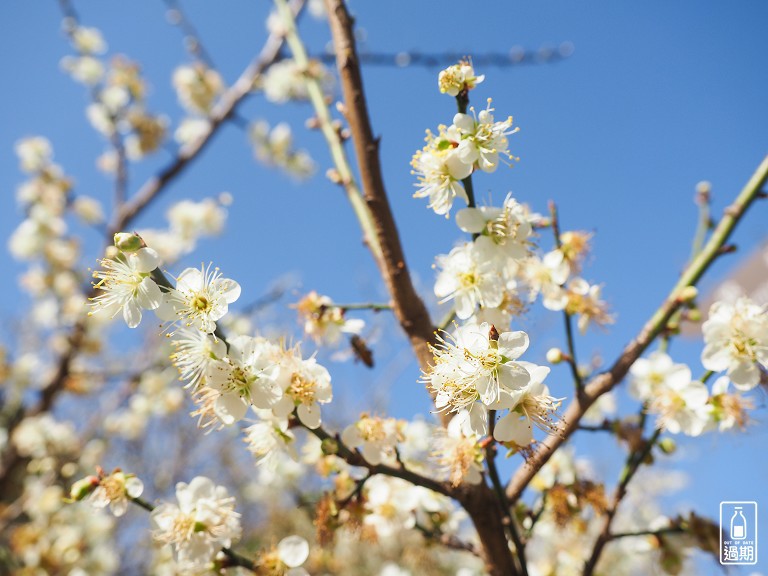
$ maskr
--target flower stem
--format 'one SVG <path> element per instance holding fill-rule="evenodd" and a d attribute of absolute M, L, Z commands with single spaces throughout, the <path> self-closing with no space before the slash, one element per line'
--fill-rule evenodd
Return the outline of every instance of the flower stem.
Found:
<path fill-rule="evenodd" d="M 468 199 L 468 207 L 472 208 L 476 206 L 472 178 L 472 173 L 462 180 Z M 459 113 L 463 114 L 467 113 L 469 101 L 468 90 L 464 89 L 457 94 L 456 97 L 457 106 Z M 473 234 L 473 240 L 477 238 L 480 234 Z"/>
<path fill-rule="evenodd" d="M 577 389 L 583 388 L 584 384 L 583 380 L 578 368 L 572 322 L 572 317 L 567 308 L 563 310 L 568 352 L 568 356 L 567 360 L 571 369 L 573 379 Z M 556 248 L 560 249 L 562 245 L 560 235 L 559 220 L 557 207 L 554 202 L 549 202 L 550 218 L 555 241 Z"/>

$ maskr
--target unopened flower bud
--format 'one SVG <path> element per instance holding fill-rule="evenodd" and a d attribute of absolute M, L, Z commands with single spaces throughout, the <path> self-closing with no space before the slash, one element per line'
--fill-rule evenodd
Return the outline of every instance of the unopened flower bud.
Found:
<path fill-rule="evenodd" d="M 325 438 L 321 443 L 321 449 L 324 455 L 334 455 L 338 453 L 339 447 L 338 443 L 335 439 L 329 438 Z"/>
<path fill-rule="evenodd" d="M 711 192 L 711 183 L 707 181 L 700 181 L 696 186 L 696 203 L 703 204 L 708 202 Z"/>
<path fill-rule="evenodd" d="M 692 322 L 700 322 L 702 318 L 702 316 L 701 311 L 697 308 L 693 308 L 687 312 L 687 319 Z"/>
<path fill-rule="evenodd" d="M 119 232 L 114 235 L 114 245 L 120 250 L 125 253 L 133 253 L 146 246 L 143 239 L 136 233 Z"/>
<path fill-rule="evenodd" d="M 687 286 L 681 290 L 679 294 L 679 300 L 682 302 L 690 302 L 694 300 L 698 295 L 698 289 L 694 286 Z"/>
<path fill-rule="evenodd" d="M 92 475 L 74 482 L 70 490 L 70 498 L 75 501 L 80 501 L 92 493 L 99 484 L 99 478 Z"/>
<path fill-rule="evenodd" d="M 329 168 L 326 173 L 326 177 L 334 184 L 341 184 L 342 180 L 341 176 L 337 170 L 332 168 Z"/>
<path fill-rule="evenodd" d="M 558 348 L 552 348 L 547 351 L 546 356 L 547 362 L 555 365 L 560 363 L 564 360 L 564 356 L 562 350 Z"/>
<path fill-rule="evenodd" d="M 664 438 L 657 443 L 661 451 L 666 454 L 673 454 L 676 450 L 676 442 L 671 438 Z"/>

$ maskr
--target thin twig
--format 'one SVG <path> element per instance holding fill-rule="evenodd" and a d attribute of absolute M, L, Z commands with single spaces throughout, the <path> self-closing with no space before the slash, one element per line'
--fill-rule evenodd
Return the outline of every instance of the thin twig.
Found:
<path fill-rule="evenodd" d="M 468 552 L 478 557 L 482 557 L 478 549 L 472 544 L 461 540 L 454 535 L 443 533 L 435 530 L 431 530 L 423 525 L 416 523 L 414 527 L 427 538 L 435 541 L 441 545 L 454 550 Z"/>
<path fill-rule="evenodd" d="M 504 526 L 515 548 L 521 576 L 528 576 L 527 565 L 525 555 L 525 548 L 520 538 L 515 521 L 511 513 L 511 506 L 506 497 L 498 472 L 496 465 L 496 459 L 497 451 L 493 436 L 495 424 L 496 410 L 490 410 L 488 416 L 489 428 L 488 433 L 491 440 L 487 445 L 485 451 L 485 459 L 494 492 L 498 501 L 498 505 L 502 513 Z"/>
<path fill-rule="evenodd" d="M 433 357 L 428 345 L 435 342 L 434 328 L 424 303 L 414 288 L 408 269 L 397 228 L 384 186 L 379 157 L 379 139 L 374 136 L 368 113 L 366 100 L 355 43 L 352 20 L 342 0 L 326 0 L 326 8 L 328 13 L 344 99 L 344 108 L 356 154 L 365 203 L 372 220 L 374 232 L 381 250 L 380 268 L 392 298 L 395 313 L 403 329 L 409 337 L 413 349 L 422 370 L 427 370 Z"/>
<path fill-rule="evenodd" d="M 177 26 L 184 36 L 185 47 L 193 57 L 198 59 L 204 63 L 207 67 L 213 69 L 215 66 L 209 52 L 205 48 L 195 27 L 189 19 L 178 0 L 163 0 L 168 8 L 168 19 L 171 24 Z"/>
<path fill-rule="evenodd" d="M 575 347 L 575 341 L 573 333 L 572 318 L 566 307 L 563 311 L 568 353 L 567 361 L 570 366 L 574 382 L 578 391 L 582 389 L 584 385 L 582 377 L 579 370 Z M 556 246 L 557 250 L 562 247 L 557 207 L 554 202 L 549 202 L 550 218 Z"/>
<path fill-rule="evenodd" d="M 377 311 L 392 310 L 393 306 L 391 304 L 379 303 L 360 303 L 342 304 L 334 303 L 332 307 L 341 309 L 345 310 L 368 310 Z"/>
<path fill-rule="evenodd" d="M 610 533 L 611 525 L 621 503 L 627 492 L 627 488 L 632 479 L 653 448 L 661 433 L 662 429 L 656 429 L 651 437 L 642 443 L 641 447 L 631 452 L 628 456 L 624 467 L 610 507 L 605 512 L 603 518 L 603 525 L 590 556 L 585 565 L 583 576 L 592 576 L 606 544 L 612 539 Z"/>
<path fill-rule="evenodd" d="M 110 141 L 114 151 L 116 159 L 114 202 L 114 210 L 119 212 L 126 200 L 128 185 L 128 176 L 126 152 L 123 138 L 117 128 L 117 118 L 111 118 L 113 129 L 110 137 Z"/>
<path fill-rule="evenodd" d="M 346 446 L 338 435 L 331 434 L 321 427 L 311 429 L 305 426 L 307 430 L 321 440 L 334 443 L 337 449 L 336 455 L 352 466 L 358 466 L 366 468 L 371 475 L 380 474 L 403 479 L 415 485 L 421 486 L 449 497 L 455 497 L 455 492 L 449 484 L 436 481 L 412 471 L 403 466 L 395 467 L 384 464 L 371 464 L 357 451 Z"/>
<path fill-rule="evenodd" d="M 671 526 L 669 527 L 652 530 L 651 529 L 628 532 L 613 533 L 609 535 L 609 539 L 613 540 L 630 537 L 653 536 L 661 536 L 669 534 L 678 534 L 686 532 L 682 526 Z"/>
<path fill-rule="evenodd" d="M 516 472 L 507 486 L 506 493 L 511 502 L 515 502 L 533 477 L 577 428 L 584 413 L 598 398 L 622 381 L 631 366 L 659 335 L 672 315 L 682 304 L 679 294 L 688 286 L 694 286 L 718 256 L 746 211 L 759 196 L 762 188 L 768 178 L 768 156 L 766 156 L 722 218 L 704 248 L 685 270 L 665 300 L 638 334 L 625 348 L 609 370 L 594 377 L 568 407 L 558 432 L 547 437 L 532 456 Z"/>

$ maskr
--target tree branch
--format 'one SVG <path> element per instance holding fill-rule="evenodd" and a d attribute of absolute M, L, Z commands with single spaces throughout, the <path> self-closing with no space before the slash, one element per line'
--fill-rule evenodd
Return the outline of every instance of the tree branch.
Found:
<path fill-rule="evenodd" d="M 343 443 L 339 436 L 331 434 L 321 427 L 314 429 L 303 426 L 320 440 L 334 442 L 337 447 L 336 455 L 352 466 L 364 467 L 369 471 L 369 475 L 381 474 L 402 479 L 415 485 L 424 487 L 449 497 L 455 497 L 455 491 L 449 484 L 434 480 L 407 469 L 403 466 L 395 467 L 384 464 L 375 465 L 368 462 L 357 450 L 353 450 Z"/>
<path fill-rule="evenodd" d="M 345 104 L 345 114 L 348 121 L 356 154 L 365 203 L 372 217 L 375 234 L 381 248 L 382 258 L 380 268 L 393 299 L 394 311 L 402 327 L 408 336 L 421 368 L 426 371 L 433 359 L 428 345 L 435 342 L 434 333 L 435 329 L 424 304 L 414 288 L 409 274 L 399 236 L 383 182 L 379 157 L 379 139 L 374 136 L 368 114 L 367 105 L 354 38 L 353 21 L 342 0 L 326 0 L 333 41 Z"/>

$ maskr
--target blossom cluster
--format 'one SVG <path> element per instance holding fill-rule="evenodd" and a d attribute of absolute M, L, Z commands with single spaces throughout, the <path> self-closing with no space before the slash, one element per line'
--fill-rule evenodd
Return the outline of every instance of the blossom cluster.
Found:
<path fill-rule="evenodd" d="M 217 485 L 209 478 L 198 476 L 188 483 L 181 482 L 176 485 L 177 503 L 165 502 L 155 507 L 151 513 L 152 522 L 155 527 L 152 535 L 156 541 L 173 546 L 178 568 L 185 573 L 194 574 L 208 573 L 212 567 L 212 561 L 221 548 L 228 547 L 241 536 L 240 514 L 235 511 L 235 498 L 229 495 L 225 487 Z"/>
<path fill-rule="evenodd" d="M 737 428 L 744 429 L 750 419 L 749 412 L 754 406 L 753 400 L 744 394 L 757 386 L 768 365 L 768 317 L 764 306 L 759 306 L 745 296 L 732 303 L 720 301 L 713 304 L 708 317 L 702 327 L 705 344 L 701 357 L 703 366 L 709 371 L 704 379 L 715 373 L 724 372 L 709 389 L 704 382 L 693 380 L 691 370 L 687 365 L 676 363 L 665 352 L 655 351 L 646 358 L 638 359 L 632 366 L 630 391 L 633 396 L 647 404 L 649 412 L 657 415 L 657 426 L 671 433 L 682 433 L 692 436 L 717 428 L 721 431 Z"/>
<path fill-rule="evenodd" d="M 509 152 L 507 136 L 516 132 L 517 128 L 513 129 L 511 116 L 503 121 L 496 121 L 489 100 L 487 108 L 475 114 L 456 113 L 450 126 L 440 125 L 437 135 L 427 130 L 426 145 L 414 155 L 412 162 L 413 171 L 418 177 L 418 190 L 413 196 L 419 198 L 429 198 L 429 207 L 438 214 L 448 216 L 455 198 L 460 197 L 466 202 L 470 201 L 461 182 L 477 170 L 490 173 L 497 169 L 502 158 L 516 160 Z"/>
<path fill-rule="evenodd" d="M 306 150 L 294 148 L 291 128 L 287 123 L 281 122 L 272 128 L 264 119 L 252 124 L 249 129 L 249 136 L 254 148 L 254 153 L 257 159 L 266 165 L 278 167 L 300 180 L 306 179 L 314 174 L 316 167 L 314 162 Z"/>
<path fill-rule="evenodd" d="M 345 310 L 335 305 L 330 297 L 312 291 L 306 295 L 295 305 L 304 326 L 304 333 L 319 344 L 334 345 L 338 342 L 343 334 L 360 334 L 365 324 L 363 320 L 356 318 L 348 318 L 345 314 Z"/>
<path fill-rule="evenodd" d="M 448 254 L 436 256 L 437 278 L 433 289 L 440 303 L 451 302 L 455 317 L 464 323 L 441 335 L 434 349 L 434 364 L 422 378 L 434 394 L 437 410 L 456 413 L 463 424 L 464 436 L 479 439 L 490 434 L 513 450 L 529 451 L 535 426 L 548 434 L 557 432 L 561 399 L 551 395 L 544 381 L 550 369 L 520 359 L 530 344 L 526 332 L 508 330 L 514 318 L 520 315 L 540 297 L 544 308 L 578 318 L 578 327 L 584 332 L 590 324 L 605 324 L 613 321 L 601 296 L 601 289 L 580 277 L 581 265 L 589 249 L 589 233 L 570 231 L 556 234 L 556 248 L 541 255 L 537 249 L 536 228 L 556 224 L 531 211 L 508 193 L 501 206 L 476 206 L 469 187 L 474 174 L 495 171 L 503 159 L 516 160 L 509 151 L 508 136 L 514 133 L 511 117 L 502 122 L 495 121 L 489 99 L 488 107 L 476 114 L 458 113 L 450 126 L 440 126 L 437 136 L 428 132 L 426 146 L 415 154 L 412 165 L 419 179 L 416 197 L 429 197 L 429 207 L 448 218 L 455 199 L 460 197 L 467 205 L 455 214 L 456 225 L 472 238 L 455 246 Z M 469 94 L 484 77 L 476 75 L 470 63 L 463 62 L 440 73 L 440 91 L 456 96 L 460 107 L 465 106 Z"/>
<path fill-rule="evenodd" d="M 315 428 L 321 424 L 320 405 L 329 402 L 332 397 L 330 373 L 313 358 L 302 358 L 299 347 L 287 348 L 263 338 L 241 334 L 224 340 L 218 322 L 227 314 L 230 305 L 239 298 L 241 289 L 238 283 L 223 276 L 219 270 L 210 266 L 184 269 L 172 284 L 159 269 L 160 257 L 137 235 L 121 233 L 115 236 L 116 255 L 102 260 L 102 269 L 94 273 L 100 293 L 93 299 L 92 314 L 112 317 L 121 314 L 129 327 L 139 326 L 144 310 L 153 310 L 168 327 L 174 352 L 172 358 L 199 407 L 197 413 L 203 425 L 229 425 L 244 418 L 250 407 L 269 413 L 262 416 L 278 430 L 285 431 L 293 412 L 306 427 Z M 283 440 L 290 437 L 284 433 L 277 436 Z"/>
<path fill-rule="evenodd" d="M 128 160 L 136 161 L 158 150 L 165 138 L 169 120 L 165 117 L 148 112 L 146 102 L 147 89 L 138 65 L 122 56 L 115 56 L 107 66 L 100 57 L 107 52 L 107 45 L 98 29 L 75 25 L 67 29 L 76 54 L 62 58 L 61 66 L 76 81 L 84 84 L 90 88 L 93 100 L 86 110 L 86 115 L 94 128 L 112 142 L 117 138 L 125 142 L 120 146 Z M 111 172 L 118 170 L 119 156 L 122 152 L 114 148 L 100 157 L 99 164 L 102 169 Z"/>

